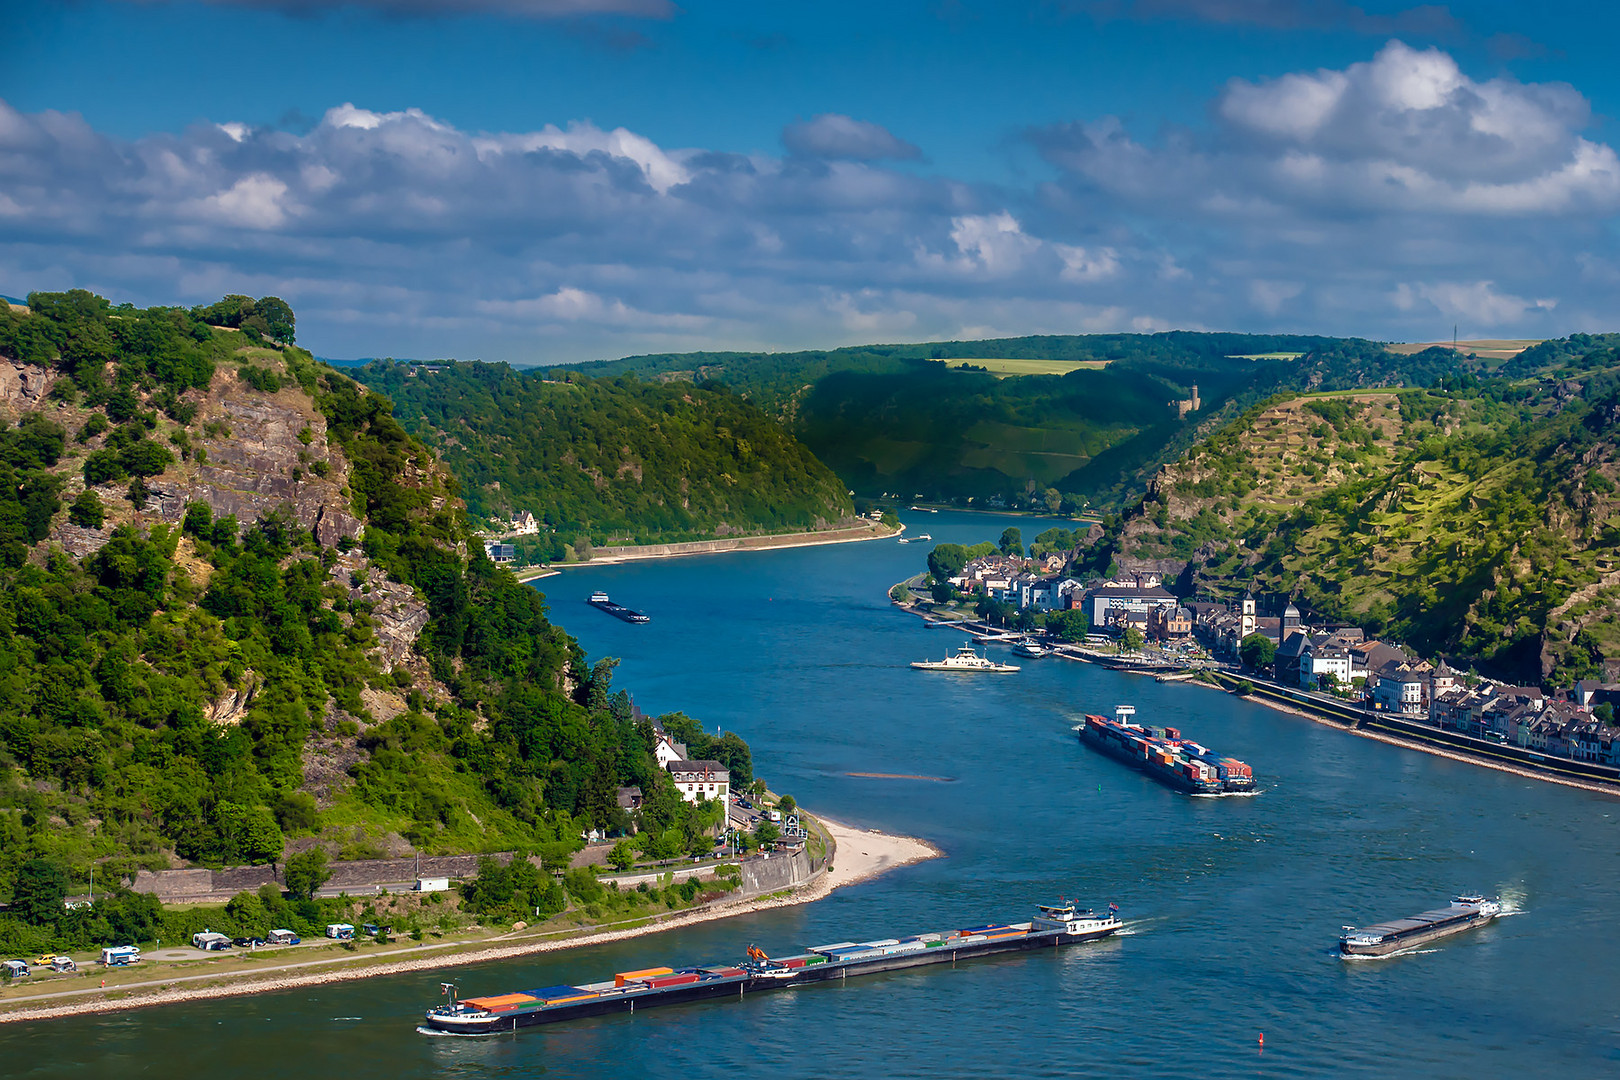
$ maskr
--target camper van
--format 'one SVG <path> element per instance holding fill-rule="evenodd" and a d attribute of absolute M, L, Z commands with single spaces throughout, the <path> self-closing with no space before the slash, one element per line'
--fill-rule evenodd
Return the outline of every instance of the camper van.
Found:
<path fill-rule="evenodd" d="M 192 935 L 192 943 L 194 947 L 204 951 L 223 951 L 228 950 L 233 946 L 230 937 L 222 933 L 205 931 Z"/>
<path fill-rule="evenodd" d="M 30 968 L 24 960 L 4 960 L 0 965 L 13 978 L 27 977 L 30 973 Z"/>
<path fill-rule="evenodd" d="M 417 892 L 440 892 L 450 890 L 449 877 L 426 877 L 417 879 L 414 887 Z"/>
<path fill-rule="evenodd" d="M 352 924 L 342 923 L 328 924 L 326 928 L 326 937 L 341 940 L 348 940 L 353 938 L 355 929 Z"/>
<path fill-rule="evenodd" d="M 266 942 L 271 945 L 295 945 L 301 943 L 301 938 L 295 933 L 286 929 L 272 929 L 266 937 Z"/>
<path fill-rule="evenodd" d="M 107 967 L 119 966 L 125 966 L 138 962 L 141 958 L 140 948 L 131 945 L 112 947 L 104 947 L 101 951 L 100 962 Z"/>

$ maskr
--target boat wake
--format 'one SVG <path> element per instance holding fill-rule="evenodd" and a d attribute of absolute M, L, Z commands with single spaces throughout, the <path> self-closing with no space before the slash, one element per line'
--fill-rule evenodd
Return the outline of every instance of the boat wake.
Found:
<path fill-rule="evenodd" d="M 1440 952 L 1440 949 L 1432 948 L 1412 948 L 1414 949 L 1401 950 L 1383 955 L 1375 955 L 1339 954 L 1341 959 L 1347 962 L 1376 961 L 1382 961 L 1402 957 L 1425 955 Z"/>
<path fill-rule="evenodd" d="M 1234 798 L 1247 798 L 1259 796 L 1265 789 L 1254 789 L 1247 791 L 1237 791 L 1202 793 L 1200 792 L 1188 793 L 1188 797 L 1207 799 Z"/>
<path fill-rule="evenodd" d="M 419 1034 L 430 1036 L 460 1039 L 489 1037 L 502 1034 L 510 1034 L 506 1032 L 454 1032 L 437 1029 L 424 1025 L 418 1025 L 414 1030 Z"/>

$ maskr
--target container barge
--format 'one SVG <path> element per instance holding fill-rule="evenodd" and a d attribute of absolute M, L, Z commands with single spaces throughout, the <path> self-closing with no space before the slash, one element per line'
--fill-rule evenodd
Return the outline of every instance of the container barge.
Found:
<path fill-rule="evenodd" d="M 607 593 L 603 591 L 595 591 L 587 602 L 592 606 L 629 623 L 650 623 L 650 617 L 640 612 L 628 608 L 615 602 L 611 601 Z"/>
<path fill-rule="evenodd" d="M 1189 794 L 1214 795 L 1251 793 L 1256 789 L 1251 767 L 1238 759 L 1220 756 L 1205 746 L 1186 738 L 1175 728 L 1145 727 L 1134 722 L 1135 708 L 1129 705 L 1119 705 L 1113 720 L 1089 713 L 1075 730 L 1082 742 L 1141 771 L 1169 787 Z"/>
<path fill-rule="evenodd" d="M 1429 911 L 1410 917 L 1358 928 L 1346 926 L 1340 940 L 1340 953 L 1349 956 L 1384 956 L 1488 923 L 1501 912 L 1500 902 L 1479 896 L 1459 896 L 1447 907 Z"/>
<path fill-rule="evenodd" d="M 1123 927 L 1114 904 L 1102 916 L 1067 903 L 1039 906 L 1036 917 L 1027 923 L 981 925 L 964 929 L 861 942 L 843 942 L 811 948 L 802 954 L 776 959 L 751 946 L 748 960 L 741 965 L 685 968 L 655 967 L 617 973 L 612 980 L 578 985 L 560 985 L 519 992 L 454 1000 L 454 986 L 443 984 L 452 1000 L 425 1013 L 425 1029 L 430 1033 L 480 1035 L 610 1013 L 628 1013 L 665 1005 L 705 999 L 742 998 L 748 994 L 925 965 L 951 963 L 968 958 L 1066 945 L 1109 937 Z"/>

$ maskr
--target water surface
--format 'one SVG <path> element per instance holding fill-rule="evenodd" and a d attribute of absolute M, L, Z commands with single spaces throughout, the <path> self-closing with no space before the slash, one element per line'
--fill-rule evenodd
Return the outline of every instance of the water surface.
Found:
<path fill-rule="evenodd" d="M 412 1029 L 445 975 L 438 972 L 0 1030 L 0 1074 L 26 1076 L 390 1077 L 693 1076 L 960 1077 L 1133 1076 L 1604 1076 L 1620 1071 L 1620 955 L 1611 930 L 1620 902 L 1619 801 L 1367 741 L 1211 691 L 1058 660 L 1024 661 L 1019 675 L 977 677 L 910 671 L 909 660 L 940 657 L 962 639 L 891 608 L 884 588 L 922 567 L 927 546 L 878 542 L 579 569 L 540 582 L 555 616 L 592 655 L 622 657 L 616 678 L 648 713 L 678 710 L 745 736 L 771 786 L 846 822 L 925 836 L 949 855 L 834 894 L 821 903 L 545 957 L 456 970 L 466 994 L 592 979 L 628 967 L 737 960 L 750 942 L 779 953 L 810 944 L 1026 918 L 1029 905 L 1061 895 L 1120 906 L 1133 932 L 1103 944 L 880 976 L 723 1003 L 701 1003 L 478 1040 L 423 1037 Z M 1191 799 L 1079 746 L 1070 730 L 1079 715 L 1125 702 L 1253 765 L 1265 792 L 1251 799 Z M 1334 954 L 1339 927 L 1425 911 L 1463 889 L 1503 894 L 1520 913 L 1407 957 L 1347 963 Z M 1049 522 L 946 513 L 909 518 L 938 541 L 994 540 L 1009 522 L 1030 538 Z M 646 626 L 624 624 L 584 605 L 594 588 L 653 616 Z M 927 775 L 944 781 L 854 778 L 855 772 Z"/>

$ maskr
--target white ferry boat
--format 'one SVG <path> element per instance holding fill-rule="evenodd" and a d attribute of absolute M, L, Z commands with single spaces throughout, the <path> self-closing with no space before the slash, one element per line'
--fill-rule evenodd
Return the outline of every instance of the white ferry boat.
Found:
<path fill-rule="evenodd" d="M 979 656 L 971 644 L 963 644 L 955 656 L 946 658 L 940 661 L 919 661 L 910 663 L 912 668 L 922 670 L 985 673 L 1012 673 L 1021 670 L 1017 665 L 1000 664 L 986 657 Z"/>
<path fill-rule="evenodd" d="M 1024 637 L 1012 645 L 1012 651 L 1017 655 L 1029 658 L 1041 658 L 1049 655 L 1051 650 L 1039 640 L 1033 637 Z"/>

